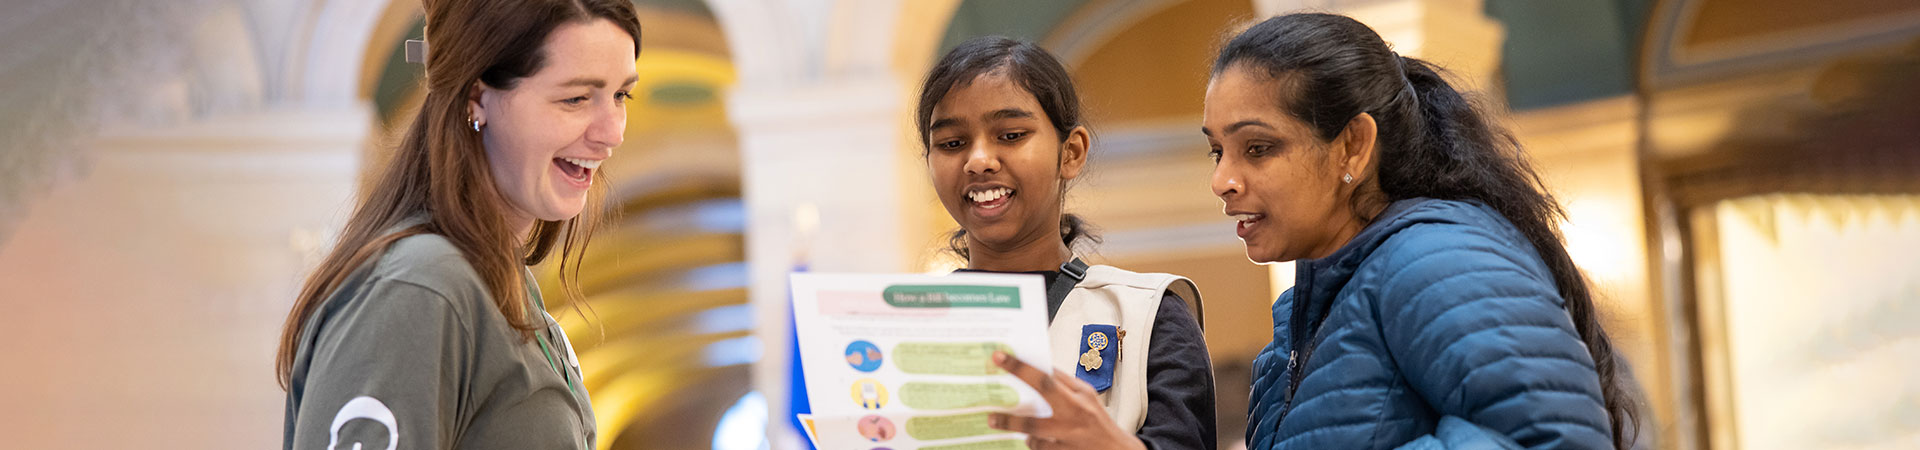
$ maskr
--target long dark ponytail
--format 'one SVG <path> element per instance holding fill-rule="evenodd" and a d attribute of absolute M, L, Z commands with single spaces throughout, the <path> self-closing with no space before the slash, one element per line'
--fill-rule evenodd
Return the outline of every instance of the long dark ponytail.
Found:
<path fill-rule="evenodd" d="M 931 148 L 928 140 L 934 107 L 955 87 L 963 85 L 984 74 L 1000 72 L 1034 96 L 1063 142 L 1074 128 L 1082 126 L 1082 110 L 1068 71 L 1052 54 L 1032 43 L 1000 36 L 983 36 L 967 40 L 945 54 L 930 71 L 922 85 L 916 112 L 916 121 L 924 156 Z M 1068 247 L 1098 243 L 1100 239 L 1089 222 L 1073 214 L 1063 212 L 1060 223 L 1060 237 Z M 948 250 L 963 259 L 970 258 L 965 229 L 956 229 L 947 236 Z"/>
<path fill-rule="evenodd" d="M 1638 413 L 1633 398 L 1619 382 L 1618 357 L 1601 323 L 1588 281 L 1570 257 L 1555 223 L 1566 216 L 1511 134 L 1489 118 L 1483 107 L 1459 93 L 1443 76 L 1443 70 L 1431 63 L 1395 54 L 1373 30 L 1347 16 L 1307 13 L 1270 18 L 1237 36 L 1224 47 L 1211 70 L 1215 75 L 1237 66 L 1263 70 L 1291 92 L 1288 113 L 1310 125 L 1322 142 L 1336 139 L 1352 118 L 1364 112 L 1374 116 L 1378 130 L 1375 183 L 1355 180 L 1361 186 L 1377 185 L 1377 189 L 1357 189 L 1350 201 L 1356 206 L 1420 197 L 1478 201 L 1499 212 L 1527 238 L 1548 266 L 1578 333 L 1594 358 L 1616 448 L 1628 448 L 1632 439 L 1627 430 Z"/>

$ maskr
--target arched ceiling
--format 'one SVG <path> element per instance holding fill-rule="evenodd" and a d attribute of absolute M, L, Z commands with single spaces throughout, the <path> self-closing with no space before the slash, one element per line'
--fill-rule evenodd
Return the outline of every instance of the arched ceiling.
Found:
<path fill-rule="evenodd" d="M 1650 88 L 1661 89 L 1713 81 L 1761 72 L 1814 66 L 1851 53 L 1898 47 L 1920 35 L 1920 2 L 1905 0 L 1859 0 L 1820 2 L 1781 0 L 1670 0 L 1657 3 L 1650 15 L 1640 58 L 1642 84 Z"/>
<path fill-rule="evenodd" d="M 1815 65 L 1839 55 L 1876 46 L 1898 45 L 1920 34 L 1920 4 L 1909 0 L 1854 0 L 1834 2 L 1810 2 L 1787 0 L 1607 0 L 1580 2 L 1545 2 L 1526 0 L 1486 0 L 1486 14 L 1502 23 L 1507 34 L 1501 48 L 1505 94 L 1512 110 L 1529 110 L 1630 94 L 1639 88 L 1666 89 L 1802 65 Z"/>
<path fill-rule="evenodd" d="M 1200 115 L 1211 62 L 1225 31 L 1253 18 L 1252 4 L 1245 1 L 1185 1 L 1174 3 L 1141 18 L 1096 47 L 1070 69 L 1081 91 L 1081 97 L 1095 125 L 1187 119 Z"/>
<path fill-rule="evenodd" d="M 1081 0 L 1050 2 L 1036 2 L 1012 0 L 967 0 L 958 6 L 936 58 L 965 39 L 985 35 L 1001 35 L 1041 43 L 1067 64 L 1095 127 L 1105 124 L 1198 116 L 1209 62 L 1222 30 L 1253 16 L 1251 2 L 1235 0 Z"/>
<path fill-rule="evenodd" d="M 1038 2 L 1029 0 L 964 0 L 956 10 L 937 51 L 932 54 L 935 59 L 965 40 L 974 37 L 988 35 L 1000 35 L 1032 41 L 1039 41 L 1077 9 L 1086 4 L 1088 0 L 1067 0 Z"/>
<path fill-rule="evenodd" d="M 996 34 L 1041 42 L 1069 63 L 1097 120 L 1134 121 L 1196 113 L 1204 86 L 1204 69 L 1217 45 L 1236 24 L 1256 19 L 1252 2 L 1237 0 L 1081 0 L 1039 3 L 1014 0 L 967 0 L 960 5 L 936 56 L 969 37 Z M 1628 94 L 1635 88 L 1634 63 L 1647 15 L 1655 0 L 1607 0 L 1587 2 L 1543 2 L 1524 0 L 1486 0 L 1486 15 L 1504 23 L 1508 37 L 1501 48 L 1507 100 L 1514 109 L 1531 109 Z M 1071 49 L 1059 47 L 1077 31 L 1075 21 L 1091 17 L 1109 17 L 1129 23 L 1099 25 L 1116 30 L 1094 38 L 1101 42 L 1071 42 Z M 1170 89 L 1187 95 L 1138 95 L 1142 92 L 1163 93 Z"/>
<path fill-rule="evenodd" d="M 1095 119 L 1103 122 L 1152 120 L 1198 114 L 1205 81 L 1205 70 L 1214 50 L 1234 26 L 1256 19 L 1252 2 L 1236 0 L 1086 0 L 1042 3 L 1005 0 L 967 0 L 958 9 L 941 48 L 942 53 L 966 38 L 988 34 L 999 34 L 1051 44 L 1061 44 L 1078 18 L 1105 15 L 1127 20 L 1092 44 L 1075 41 L 1073 49 L 1049 47 L 1067 61 Z M 1541 2 L 1525 0 L 1486 0 L 1486 15 L 1504 23 L 1508 37 L 1501 48 L 1505 93 L 1511 108 L 1525 110 L 1629 94 L 1635 88 L 1634 62 L 1645 21 L 1654 0 L 1607 0 L 1588 2 Z M 1111 9 L 1138 9 L 1132 14 L 1115 14 Z"/>
<path fill-rule="evenodd" d="M 1724 45 L 1737 46 L 1792 34 L 1809 32 L 1816 33 L 1842 31 L 1835 29 L 1846 25 L 1912 19 L 1920 9 L 1920 5 L 1908 0 L 1860 0 L 1817 2 L 1774 0 L 1695 0 L 1674 3 L 1692 11 L 1680 11 L 1691 18 L 1674 44 L 1690 48 L 1697 48 Z"/>

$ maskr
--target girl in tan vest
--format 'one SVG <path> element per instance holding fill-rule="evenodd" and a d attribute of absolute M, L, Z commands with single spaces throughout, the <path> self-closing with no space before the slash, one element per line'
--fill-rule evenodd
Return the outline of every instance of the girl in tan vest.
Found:
<path fill-rule="evenodd" d="M 983 37 L 966 41 L 945 55 L 930 72 L 922 88 L 916 117 L 931 181 L 944 207 L 961 227 L 950 239 L 950 248 L 968 262 L 965 271 L 1036 274 L 1046 278 L 1053 368 L 1078 388 L 1097 393 L 1101 404 L 1053 404 L 1053 409 L 1076 408 L 1098 413 L 1120 427 L 1086 427 L 1108 433 L 1131 432 L 1133 436 L 1108 436 L 1133 448 L 1168 449 L 1213 449 L 1216 445 L 1213 384 L 1209 360 L 1199 322 L 1199 293 L 1191 281 L 1175 275 L 1135 273 L 1104 265 L 1088 265 L 1073 254 L 1074 243 L 1096 240 L 1080 218 L 1063 212 L 1066 185 L 1080 174 L 1087 159 L 1091 137 L 1081 118 L 1078 100 L 1066 70 L 1053 56 L 1033 44 L 1000 37 Z M 1030 438 L 1028 446 L 1037 449 L 1056 443 Z"/>

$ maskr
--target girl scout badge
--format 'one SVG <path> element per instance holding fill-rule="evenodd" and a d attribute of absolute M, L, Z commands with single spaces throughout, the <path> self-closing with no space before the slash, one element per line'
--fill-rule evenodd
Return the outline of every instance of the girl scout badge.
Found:
<path fill-rule="evenodd" d="M 1114 373 L 1114 365 L 1118 350 L 1117 342 L 1118 334 L 1117 325 L 1108 325 L 1093 324 L 1083 326 L 1080 357 L 1076 377 L 1092 386 L 1096 391 L 1103 392 L 1112 386 Z"/>

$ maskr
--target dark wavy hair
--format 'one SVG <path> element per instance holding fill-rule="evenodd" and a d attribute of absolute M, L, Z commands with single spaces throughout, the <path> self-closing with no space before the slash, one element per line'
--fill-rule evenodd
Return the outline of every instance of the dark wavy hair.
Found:
<path fill-rule="evenodd" d="M 1013 82 L 1034 96 L 1063 142 L 1071 130 L 1082 125 L 1082 112 L 1077 94 L 1066 68 L 1049 52 L 1032 43 L 1000 36 L 982 36 L 965 41 L 944 55 L 932 68 L 922 86 L 916 113 L 916 123 L 925 157 L 930 150 L 929 133 L 934 107 L 954 88 L 969 83 L 979 76 L 994 73 L 1003 73 Z M 1070 249 L 1078 243 L 1093 244 L 1100 241 L 1091 224 L 1074 214 L 1066 213 L 1061 216 L 1060 236 Z M 969 258 L 964 229 L 956 229 L 947 238 L 948 250 L 963 258 Z"/>
<path fill-rule="evenodd" d="M 1348 201 L 1355 206 L 1421 197 L 1473 201 L 1490 206 L 1520 230 L 1548 266 L 1577 331 L 1594 358 L 1616 448 L 1627 448 L 1632 440 L 1625 428 L 1637 414 L 1634 398 L 1620 385 L 1617 355 L 1599 319 L 1592 291 L 1585 277 L 1571 259 L 1555 224 L 1566 216 L 1524 154 L 1515 138 L 1491 119 L 1485 109 L 1464 96 L 1444 79 L 1442 69 L 1425 61 L 1399 56 L 1369 27 L 1350 18 L 1331 14 L 1305 13 L 1275 17 L 1255 25 L 1227 43 L 1211 67 L 1215 76 L 1232 67 L 1261 70 L 1288 90 L 1286 112 L 1309 125 L 1321 142 L 1332 142 L 1358 114 L 1369 113 L 1378 123 L 1377 189 L 1358 189 Z"/>

